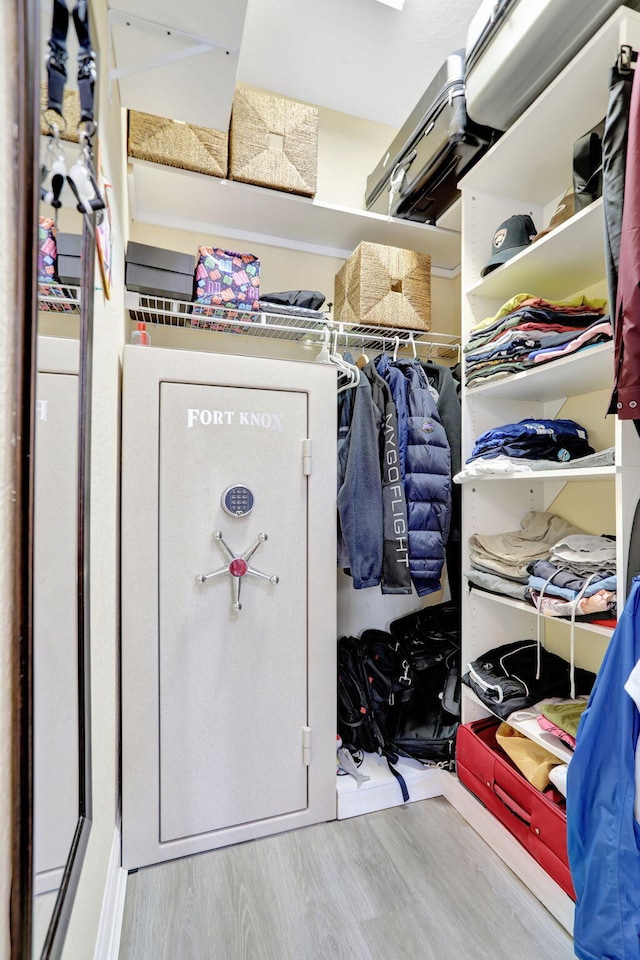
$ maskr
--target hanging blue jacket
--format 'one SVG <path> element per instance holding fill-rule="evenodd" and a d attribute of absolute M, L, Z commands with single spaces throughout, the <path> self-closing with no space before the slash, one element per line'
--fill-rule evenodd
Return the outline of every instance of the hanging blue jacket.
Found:
<path fill-rule="evenodd" d="M 640 730 L 640 715 L 636 705 L 624 687 L 640 656 L 640 577 L 636 577 L 617 627 L 609 644 L 577 733 L 577 745 L 567 773 L 567 809 L 568 855 L 577 899 L 574 934 L 576 955 L 583 960 L 637 960 L 640 955 L 640 826 L 634 818 L 635 782 L 635 750 Z"/>
<path fill-rule="evenodd" d="M 361 376 L 357 386 L 347 391 L 339 406 L 338 457 L 338 484 L 337 501 L 339 528 L 338 533 L 338 566 L 349 569 L 356 589 L 380 585 L 383 557 L 383 528 L 382 483 L 379 452 L 379 432 L 376 424 L 371 385 L 365 376 Z"/>
<path fill-rule="evenodd" d="M 424 596 L 441 589 L 440 579 L 445 558 L 445 547 L 448 536 L 451 513 L 451 464 L 449 444 L 424 372 L 417 360 L 399 360 L 392 365 L 384 354 L 376 364 L 379 372 L 390 382 L 398 412 L 398 430 L 406 429 L 406 456 L 404 482 L 409 532 L 409 558 L 411 577 L 418 596 Z M 404 387 L 397 382 L 395 392 L 391 377 L 396 380 L 399 372 L 404 379 Z"/>

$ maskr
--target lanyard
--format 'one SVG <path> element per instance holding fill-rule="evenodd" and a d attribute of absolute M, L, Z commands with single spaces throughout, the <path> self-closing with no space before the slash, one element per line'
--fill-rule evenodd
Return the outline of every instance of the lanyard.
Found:
<path fill-rule="evenodd" d="M 60 129 L 57 123 L 46 116 L 51 111 L 62 118 L 64 130 L 63 97 L 67 74 L 67 37 L 69 22 L 69 11 L 65 0 L 53 0 L 53 19 L 47 59 L 48 96 L 45 116 L 50 129 L 50 138 L 47 149 L 47 158 L 42 170 L 41 199 L 51 204 L 56 212 L 61 206 L 61 194 L 65 181 L 69 183 L 77 201 L 77 210 L 88 216 L 104 209 L 105 204 L 100 192 L 93 161 L 92 137 L 95 131 L 94 112 L 94 99 L 96 76 L 95 56 L 90 39 L 88 0 L 78 0 L 71 14 L 79 45 L 78 60 L 78 87 L 80 99 L 80 121 L 78 135 L 80 150 L 77 161 L 68 172 L 59 139 Z"/>

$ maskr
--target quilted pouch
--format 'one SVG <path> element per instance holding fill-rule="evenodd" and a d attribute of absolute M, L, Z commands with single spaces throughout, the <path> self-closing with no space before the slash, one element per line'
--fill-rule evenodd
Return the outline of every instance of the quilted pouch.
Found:
<path fill-rule="evenodd" d="M 231 252 L 218 248 L 199 246 L 195 279 L 195 303 L 216 307 L 225 307 L 241 311 L 259 311 L 260 260 L 252 254 Z"/>
<path fill-rule="evenodd" d="M 46 312 L 71 312 L 75 308 L 67 302 L 70 296 L 67 289 L 60 285 L 60 279 L 58 275 L 56 229 L 53 219 L 41 216 L 39 220 L 38 237 L 38 252 L 37 275 L 39 287 L 39 310 Z M 59 304 L 53 301 L 61 300 Z"/>
<path fill-rule="evenodd" d="M 57 266 L 57 253 L 56 232 L 53 219 L 45 217 L 39 217 L 38 247 L 38 284 L 58 283 Z"/>

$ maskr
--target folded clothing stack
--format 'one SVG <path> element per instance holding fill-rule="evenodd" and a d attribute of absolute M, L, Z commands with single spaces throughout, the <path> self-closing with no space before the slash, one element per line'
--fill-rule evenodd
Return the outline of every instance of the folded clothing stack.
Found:
<path fill-rule="evenodd" d="M 590 535 L 553 514 L 531 511 L 521 520 L 521 530 L 495 534 L 474 534 L 469 538 L 470 554 L 470 567 L 464 574 L 475 588 L 532 603 L 541 615 L 552 617 L 607 620 L 616 617 L 616 543 L 611 537 Z"/>
<path fill-rule="evenodd" d="M 565 301 L 550 301 L 523 293 L 506 302 L 494 317 L 484 319 L 473 328 L 465 352 L 467 386 L 517 373 L 530 368 L 613 338 L 613 332 L 610 318 L 604 315 L 605 300 L 579 296 Z"/>
<path fill-rule="evenodd" d="M 507 721 L 510 714 L 527 708 L 549 697 L 569 698 L 571 685 L 570 664 L 558 656 L 542 648 L 531 638 L 502 645 L 487 652 L 468 664 L 462 680 L 494 714 Z M 595 681 L 595 675 L 578 667 L 575 671 L 575 687 L 578 695 L 589 695 Z"/>
<path fill-rule="evenodd" d="M 543 731 L 557 737 L 563 744 L 571 749 L 575 749 L 577 732 L 581 717 L 587 705 L 587 699 L 578 699 L 539 704 L 540 712 L 537 717 L 538 724 Z"/>
<path fill-rule="evenodd" d="M 287 291 L 268 293 L 261 293 L 259 304 L 260 310 L 266 313 L 278 314 L 286 316 L 314 319 L 327 319 L 320 309 L 326 299 L 320 291 L 296 290 Z"/>
<path fill-rule="evenodd" d="M 521 475 L 532 475 L 543 470 L 549 470 L 549 461 L 541 460 L 534 460 L 500 455 L 489 459 L 477 458 L 469 462 L 453 478 L 454 483 L 461 484 L 486 475 L 498 476 Z M 553 463 L 553 470 L 586 468 L 591 469 L 615 465 L 615 447 L 612 446 L 598 452 L 567 461 Z"/>
<path fill-rule="evenodd" d="M 612 538 L 583 534 L 564 537 L 552 547 L 549 558 L 541 558 L 531 562 L 528 566 L 529 575 L 528 588 L 531 600 L 539 611 L 546 616 L 596 616 L 605 613 L 615 616 L 617 583 L 616 576 L 616 544 Z"/>
<path fill-rule="evenodd" d="M 522 519 L 520 530 L 494 534 L 475 534 L 469 539 L 471 568 L 465 575 L 469 581 L 479 588 L 522 600 L 528 600 L 529 566 L 539 560 L 549 560 L 553 546 L 569 536 L 584 534 L 581 530 L 554 514 L 531 511 Z"/>
<path fill-rule="evenodd" d="M 541 419 L 529 418 L 518 422 L 506 424 L 490 429 L 476 439 L 468 464 L 478 459 L 494 459 L 500 457 L 519 459 L 567 462 L 590 455 L 595 452 L 588 442 L 588 435 L 586 429 L 571 419 Z"/>

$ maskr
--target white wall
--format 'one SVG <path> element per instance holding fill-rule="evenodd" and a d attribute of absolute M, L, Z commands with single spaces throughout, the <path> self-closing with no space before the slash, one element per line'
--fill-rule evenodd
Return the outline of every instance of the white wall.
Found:
<path fill-rule="evenodd" d="M 99 98 L 100 109 L 99 126 L 103 167 L 114 188 L 110 191 L 113 225 L 113 285 L 111 301 L 105 301 L 100 289 L 95 294 L 93 361 L 93 405 L 91 421 L 92 443 L 91 475 L 92 489 L 90 513 L 91 693 L 93 820 L 86 856 L 63 953 L 64 960 L 89 960 L 93 957 L 118 806 L 118 547 L 120 354 L 125 335 L 123 295 L 123 250 L 127 227 L 122 201 L 125 197 L 124 116 L 119 107 L 117 85 L 113 85 L 111 107 L 108 100 L 107 67 L 108 38 L 105 0 L 97 0 L 92 4 L 93 26 L 102 58 Z M 96 266 L 96 284 L 100 285 L 100 276 Z"/>
<path fill-rule="evenodd" d="M 16 214 L 15 191 L 10 187 L 14 180 L 14 139 L 12 133 L 15 115 L 14 91 L 17 74 L 17 34 L 14 4 L 3 4 L 3 25 L 0 34 L 0 128 L 5 133 L 0 139 L 0 183 L 4 184 L 3 199 L 0 208 L 0 357 L 0 771 L 0 911 L 0 958 L 8 958 L 10 950 L 8 917 L 10 898 L 12 832 L 11 787 L 11 671 L 13 643 L 12 611 L 13 568 L 12 563 L 13 535 L 13 453 L 12 438 L 14 434 L 13 408 L 15 348 L 15 277 L 16 265 L 15 234 Z"/>

